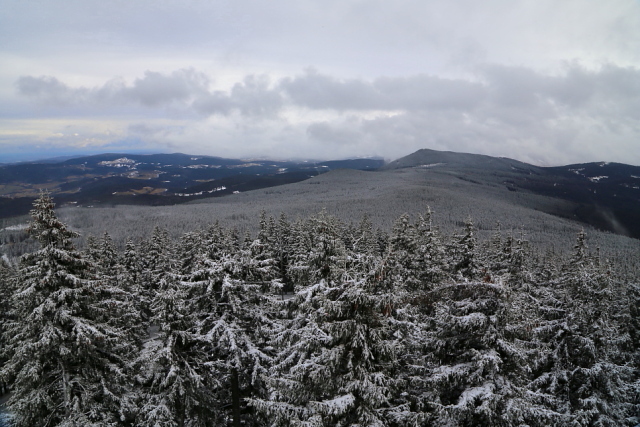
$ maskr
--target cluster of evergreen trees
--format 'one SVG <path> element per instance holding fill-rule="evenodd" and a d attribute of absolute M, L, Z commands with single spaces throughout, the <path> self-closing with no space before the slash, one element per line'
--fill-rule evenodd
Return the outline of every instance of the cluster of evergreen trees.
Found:
<path fill-rule="evenodd" d="M 170 241 L 166 232 L 157 228 L 149 239 L 136 245 L 129 240 L 123 253 L 117 252 L 107 232 L 101 239 L 92 238 L 83 253 L 72 246 L 75 234 L 56 218 L 51 198 L 44 193 L 35 203 L 29 233 L 39 241 L 42 249 L 22 257 L 17 265 L 0 264 L 0 299 L 2 342 L 0 379 L 10 386 L 9 413 L 15 426 L 252 426 L 615 426 L 639 424 L 639 286 L 620 279 L 604 260 L 589 252 L 582 231 L 569 258 L 535 257 L 522 237 L 497 231 L 491 240 L 479 245 L 470 219 L 461 233 L 444 238 L 433 225 L 429 209 L 415 221 L 401 215 L 389 234 L 375 230 L 365 216 L 358 225 L 346 225 L 324 213 L 291 223 L 283 216 L 277 220 L 262 215 L 256 238 L 214 225 L 201 233 L 186 233 L 179 243 Z"/>

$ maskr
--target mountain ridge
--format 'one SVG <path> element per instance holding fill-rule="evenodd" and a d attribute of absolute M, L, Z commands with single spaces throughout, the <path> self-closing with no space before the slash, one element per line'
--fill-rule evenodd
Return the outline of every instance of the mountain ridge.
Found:
<path fill-rule="evenodd" d="M 620 163 L 595 162 L 542 168 L 509 158 L 423 149 L 384 165 L 380 159 L 352 159 L 326 162 L 291 162 L 289 161 L 227 159 L 213 156 L 196 156 L 183 153 L 139 155 L 140 154 L 104 153 L 99 155 L 70 159 L 55 164 L 21 164 L 13 167 L 0 167 L 0 215 L 6 217 L 27 213 L 39 187 L 52 192 L 59 206 L 169 205 L 300 182 L 325 172 L 343 168 L 366 170 L 364 175 L 340 174 L 350 180 L 352 187 L 364 191 L 375 181 L 378 186 L 382 179 L 393 179 L 403 176 L 403 170 L 421 170 L 420 180 L 404 183 L 394 180 L 396 194 L 409 194 L 411 189 L 430 181 L 455 192 L 461 182 L 471 186 L 474 198 L 493 197 L 592 226 L 598 229 L 640 239 L 640 167 Z M 328 200 L 340 194 L 328 192 L 327 199 L 317 191 L 320 187 L 304 187 L 311 190 L 304 196 L 310 199 Z M 32 180 L 21 188 L 18 181 L 21 176 Z M 334 180 L 335 191 L 339 190 L 339 180 Z M 32 192 L 19 196 L 22 189 Z"/>
<path fill-rule="evenodd" d="M 467 153 L 443 152 L 427 149 L 423 149 L 383 166 L 381 170 L 397 170 L 409 168 L 425 168 L 434 173 L 450 174 L 460 179 L 480 184 L 491 185 L 502 185 L 511 192 L 524 192 L 551 197 L 571 203 L 571 209 L 553 210 L 545 209 L 546 212 L 577 220 L 603 230 L 640 239 L 640 166 L 636 166 L 612 162 L 596 162 L 549 167 L 536 166 L 515 160 Z"/>
<path fill-rule="evenodd" d="M 72 204 L 78 206 L 113 205 L 117 204 L 166 205 L 183 203 L 188 200 L 206 197 L 216 197 L 299 181 L 333 169 L 342 167 L 366 170 L 375 170 L 384 164 L 381 159 L 355 159 L 324 162 L 256 160 L 232 159 L 214 156 L 193 155 L 181 153 L 156 154 L 103 153 L 57 161 L 29 162 L 0 166 L 0 218 L 25 214 L 29 211 L 31 202 L 39 195 L 40 190 L 50 191 L 59 205 Z"/>

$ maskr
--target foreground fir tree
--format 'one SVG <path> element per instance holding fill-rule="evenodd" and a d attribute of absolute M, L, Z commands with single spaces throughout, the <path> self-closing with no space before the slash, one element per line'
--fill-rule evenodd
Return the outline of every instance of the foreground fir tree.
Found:
<path fill-rule="evenodd" d="M 118 425 L 126 416 L 130 406 L 122 398 L 124 391 L 121 386 L 124 382 L 123 361 L 115 348 L 121 337 L 118 330 L 98 321 L 104 318 L 104 313 L 95 307 L 96 293 L 101 285 L 89 276 L 93 268 L 74 248 L 71 239 L 78 236 L 58 220 L 54 212 L 54 205 L 48 194 L 44 193 L 35 202 L 31 214 L 33 218 L 28 231 L 41 244 L 41 249 L 21 259 L 18 274 L 17 289 L 12 301 L 12 321 L 8 326 L 8 342 L 3 352 L 10 357 L 0 374 L 13 385 L 13 392 L 8 404 L 15 426 L 42 426 L 51 425 L 74 426 L 101 426 Z"/>
<path fill-rule="evenodd" d="M 636 424 L 637 408 L 633 407 L 633 395 L 638 392 L 633 383 L 633 367 L 620 360 L 621 349 L 620 342 L 621 335 L 620 327 L 612 319 L 612 312 L 626 309 L 613 295 L 614 286 L 610 274 L 599 269 L 587 251 L 586 236 L 583 230 L 578 236 L 573 255 L 555 283 L 557 311 L 553 317 L 547 320 L 541 330 L 541 340 L 547 343 L 549 349 L 537 363 L 541 368 L 532 384 L 533 390 L 551 395 L 550 408 L 562 414 L 566 423 L 577 426 L 619 426 Z"/>
<path fill-rule="evenodd" d="M 246 405 L 245 398 L 260 397 L 265 393 L 262 378 L 269 368 L 272 357 L 266 345 L 269 333 L 275 327 L 268 311 L 268 295 L 280 287 L 279 280 L 273 280 L 270 258 L 266 257 L 263 244 L 267 239 L 263 232 L 261 239 L 245 238 L 245 244 L 239 245 L 236 237 L 228 236 L 225 250 L 218 252 L 215 258 L 204 259 L 201 268 L 186 279 L 193 285 L 192 300 L 197 307 L 197 330 L 201 340 L 206 344 L 207 362 L 219 384 L 218 393 L 224 418 L 234 425 L 264 425 Z M 258 259 L 252 258 L 253 253 Z"/>
<path fill-rule="evenodd" d="M 477 239 L 475 235 L 475 227 L 471 218 L 469 216 L 464 223 L 464 230 L 462 234 L 454 236 L 453 240 L 449 248 L 452 258 L 453 270 L 462 280 L 467 279 L 467 280 L 475 278 L 479 271 L 478 261 L 476 255 Z"/>
<path fill-rule="evenodd" d="M 387 254 L 385 256 L 389 265 L 389 273 L 393 274 L 396 283 L 400 283 L 405 290 L 410 291 L 414 291 L 422 286 L 415 268 L 416 266 L 415 262 L 417 254 L 417 243 L 415 227 L 410 223 L 408 214 L 405 213 L 398 218 L 393 227 L 389 242 Z"/>
<path fill-rule="evenodd" d="M 221 385 L 220 389 L 228 391 L 222 397 L 225 401 L 225 418 L 231 420 L 234 426 L 264 425 L 261 419 L 252 413 L 252 408 L 247 407 L 245 399 L 261 397 L 265 394 L 262 377 L 266 375 L 271 364 L 272 356 L 266 340 L 274 327 L 273 321 L 265 310 L 266 299 L 261 292 L 261 286 L 225 276 L 222 282 L 219 299 L 216 303 L 216 309 L 209 313 L 203 313 L 199 328 L 203 340 L 207 343 L 208 353 L 207 363 L 212 369 Z"/>
<path fill-rule="evenodd" d="M 429 289 L 431 285 L 439 283 L 447 277 L 447 266 L 444 246 L 437 228 L 433 225 L 431 208 L 427 207 L 425 214 L 420 216 L 416 228 L 416 235 L 414 268 L 419 282 L 419 289 L 424 290 Z"/>
<path fill-rule="evenodd" d="M 15 282 L 14 277 L 14 272 L 12 267 L 4 258 L 0 258 L 0 348 L 6 348 L 9 336 L 6 334 L 7 326 L 11 320 L 10 315 L 11 307 L 10 303 L 14 290 L 13 290 Z M 0 378 L 0 396 L 6 392 L 6 385 Z M 0 353 L 0 369 L 3 366 L 8 355 L 4 355 Z"/>
<path fill-rule="evenodd" d="M 248 250 L 247 256 L 242 261 L 243 270 L 246 272 L 245 278 L 250 281 L 257 282 L 267 282 L 279 278 L 280 276 L 277 266 L 276 254 L 275 235 L 276 228 L 273 218 L 267 219 L 266 213 L 262 210 L 259 223 L 260 227 L 258 233 L 257 238 L 248 244 L 244 249 Z"/>
<path fill-rule="evenodd" d="M 146 241 L 142 242 L 139 253 L 139 258 L 141 269 L 141 273 L 139 277 L 139 292 L 143 317 L 146 321 L 153 315 L 150 307 L 160 287 L 163 280 L 173 268 L 175 263 L 173 247 L 166 229 L 155 226 L 151 238 Z"/>
<path fill-rule="evenodd" d="M 292 251 L 291 246 L 291 226 L 285 214 L 281 213 L 275 228 L 273 243 L 274 243 L 275 259 L 275 265 L 278 276 L 282 284 L 284 292 L 292 292 L 294 289 L 294 284 L 292 278 L 288 275 L 291 255 Z"/>
<path fill-rule="evenodd" d="M 486 426 L 553 425 L 555 420 L 544 408 L 532 401 L 526 389 L 528 373 L 528 354 L 510 334 L 507 327 L 507 321 L 519 307 L 509 307 L 507 296 L 508 290 L 500 284 L 477 282 L 467 282 L 441 286 L 437 291 L 433 307 L 434 325 L 427 343 L 426 364 L 427 368 L 423 386 L 423 410 L 430 426 Z"/>
<path fill-rule="evenodd" d="M 211 370 L 206 364 L 207 356 L 202 343 L 195 332 L 194 320 L 191 309 L 188 305 L 189 289 L 173 275 L 167 275 L 160 281 L 158 292 L 151 306 L 153 314 L 152 323 L 160 329 L 146 344 L 137 363 L 139 370 L 137 381 L 143 388 L 136 425 L 143 427 L 165 426 L 170 427 L 187 427 L 215 426 L 224 422 L 219 416 L 220 404 L 215 398 L 214 392 L 217 387 L 217 383 L 210 374 Z"/>
<path fill-rule="evenodd" d="M 328 215 L 324 210 L 302 223 L 295 224 L 292 231 L 292 239 L 295 243 L 292 247 L 292 261 L 290 265 L 290 275 L 299 286 L 305 286 L 318 282 L 323 279 L 327 281 L 338 280 L 343 277 L 347 264 L 347 257 L 345 245 L 342 237 L 341 224 L 335 217 Z"/>
<path fill-rule="evenodd" d="M 94 259 L 92 263 L 94 267 L 93 276 L 99 285 L 96 289 L 94 306 L 96 313 L 102 315 L 100 322 L 108 325 L 119 332 L 121 338 L 115 345 L 118 352 L 125 360 L 132 361 L 137 357 L 142 345 L 143 340 L 147 338 L 147 322 L 143 321 L 140 303 L 139 288 L 131 280 L 126 267 L 122 264 L 109 234 L 105 232 L 102 238 L 96 241 L 96 248 L 93 252 Z"/>
<path fill-rule="evenodd" d="M 318 284 L 301 290 L 291 303 L 298 311 L 288 328 L 282 331 L 275 341 L 282 349 L 275 375 L 268 377 L 270 400 L 252 400 L 251 404 L 268 418 L 271 425 L 284 426 L 302 425 L 327 426 L 386 426 L 394 419 L 404 418 L 398 413 L 406 411 L 405 407 L 393 406 L 397 383 L 393 377 L 397 346 L 394 335 L 393 318 L 395 307 L 395 291 L 377 276 L 373 276 L 328 283 L 323 280 Z"/>

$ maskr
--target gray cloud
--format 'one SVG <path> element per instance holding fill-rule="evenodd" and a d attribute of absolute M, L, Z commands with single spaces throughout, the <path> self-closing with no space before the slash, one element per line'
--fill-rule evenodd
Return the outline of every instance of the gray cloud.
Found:
<path fill-rule="evenodd" d="M 607 66 L 595 71 L 572 65 L 561 75 L 547 75 L 520 67 L 486 67 L 481 74 L 481 90 L 468 95 L 469 101 L 459 104 L 434 103 L 438 108 L 404 108 L 400 114 L 385 115 L 348 122 L 337 120 L 314 123 L 307 130 L 309 136 L 317 140 L 350 142 L 354 148 L 375 147 L 378 154 L 393 157 L 396 152 L 408 153 L 423 147 L 438 149 L 481 153 L 516 158 L 538 164 L 550 165 L 585 161 L 610 160 L 637 164 L 640 160 L 640 154 L 637 150 L 637 136 L 640 129 L 640 69 Z M 397 90 L 398 98 L 404 100 L 404 107 L 414 107 L 407 96 L 402 96 L 402 90 Z"/>
<path fill-rule="evenodd" d="M 46 104 L 79 105 L 91 106 L 104 105 L 113 105 L 117 106 L 128 103 L 140 104 L 149 107 L 156 107 L 169 105 L 173 103 L 188 101 L 194 97 L 208 93 L 209 79 L 205 74 L 197 72 L 191 69 L 181 69 L 167 75 L 155 72 L 147 71 L 143 78 L 135 79 L 132 85 L 127 85 L 122 78 L 114 78 L 100 87 L 90 88 L 83 87 L 73 88 L 51 76 L 22 76 L 17 80 L 16 85 L 20 94 L 37 100 Z"/>
<path fill-rule="evenodd" d="M 351 126 L 346 126 L 343 124 L 340 126 L 332 125 L 327 122 L 312 123 L 307 129 L 307 134 L 311 139 L 324 144 L 333 144 L 349 146 L 357 145 L 362 142 L 362 135 L 354 125 L 354 121 L 352 121 Z"/>
<path fill-rule="evenodd" d="M 299 77 L 282 79 L 279 86 L 291 99 L 295 104 L 314 109 L 363 110 L 416 110 L 446 108 L 473 108 L 485 97 L 485 88 L 480 84 L 462 80 L 443 79 L 435 76 L 421 75 L 403 78 L 380 77 L 371 82 L 356 79 L 342 80 L 323 75 L 312 70 Z"/>
<path fill-rule="evenodd" d="M 58 105 L 63 105 L 76 104 L 83 101 L 89 91 L 84 88 L 79 88 L 75 89 L 71 88 L 54 77 L 50 76 L 32 77 L 34 76 L 22 76 L 17 80 L 16 85 L 20 94 L 34 99 L 45 104 Z"/>
<path fill-rule="evenodd" d="M 377 154 L 395 158 L 422 147 L 470 151 L 552 163 L 581 160 L 622 160 L 640 164 L 637 142 L 640 129 L 640 4 L 637 0 L 524 1 L 482 0 L 405 0 L 398 2 L 347 0 L 257 2 L 253 0 L 216 1 L 204 0 L 70 0 L 66 1 L 28 0 L 11 2 L 0 15 L 0 142 L 24 140 L 31 145 L 62 132 L 67 124 L 81 124 L 89 145 L 128 140 L 188 152 L 201 140 L 203 152 L 232 155 L 310 155 L 324 157 Z"/>
<path fill-rule="evenodd" d="M 171 73 L 146 72 L 143 76 L 128 83 L 122 79 L 112 79 L 100 87 L 72 87 L 54 77 L 21 76 L 16 85 L 21 95 L 49 108 L 55 105 L 91 111 L 95 114 L 116 115 L 124 108 L 136 107 L 143 118 L 164 118 L 168 109 L 182 111 L 186 121 L 172 127 L 164 123 L 148 129 L 131 126 L 127 132 L 136 137 L 161 141 L 165 138 L 175 145 L 181 138 L 194 137 L 197 131 L 206 132 L 207 120 L 218 117 L 216 126 L 227 126 L 227 133 L 242 132 L 256 142 L 262 136 L 271 145 L 293 134 L 306 138 L 306 143 L 318 147 L 327 144 L 340 148 L 338 152 L 356 155 L 361 151 L 393 157 L 426 147 L 509 156 L 539 163 L 556 164 L 573 156 L 582 160 L 630 160 L 640 164 L 639 154 L 630 154 L 640 128 L 640 69 L 608 65 L 594 70 L 572 63 L 561 72 L 545 73 L 528 68 L 486 64 L 466 79 L 444 78 L 422 74 L 413 76 L 343 79 L 313 71 L 273 81 L 265 75 L 248 75 L 225 90 L 215 89 L 212 77 L 192 69 L 177 70 Z M 615 145 L 615 149 L 603 147 L 599 140 Z"/>
<path fill-rule="evenodd" d="M 123 95 L 140 103 L 146 106 L 159 106 L 168 104 L 174 102 L 182 102 L 187 101 L 192 97 L 201 95 L 208 92 L 209 80 L 207 76 L 190 69 L 176 70 L 170 75 L 164 75 L 160 73 L 147 71 L 143 78 L 136 79 L 131 87 L 123 87 L 119 88 Z"/>
<path fill-rule="evenodd" d="M 76 106 L 101 108 L 107 106 L 118 108 L 128 105 L 137 105 L 149 108 L 174 107 L 207 115 L 214 114 L 227 114 L 236 109 L 243 115 L 252 116 L 273 115 L 283 104 L 282 94 L 270 88 L 270 83 L 268 77 L 249 75 L 241 82 L 234 84 L 230 91 L 209 90 L 210 80 L 205 74 L 189 69 L 181 69 L 168 74 L 146 71 L 143 78 L 136 78 L 130 86 L 121 78 L 114 78 L 102 86 L 91 88 L 81 87 L 73 88 L 54 77 L 48 76 L 21 76 L 16 83 L 19 94 L 45 105 Z"/>
<path fill-rule="evenodd" d="M 436 76 L 420 75 L 405 77 L 380 77 L 372 81 L 361 79 L 340 79 L 309 70 L 300 76 L 284 78 L 273 84 L 267 76 L 248 75 L 226 91 L 210 89 L 211 80 L 206 74 L 190 69 L 177 70 L 169 74 L 148 71 L 129 85 L 121 78 L 112 79 L 99 88 L 72 87 L 51 76 L 24 76 L 19 78 L 16 85 L 20 94 L 43 104 L 98 106 L 111 105 L 117 107 L 127 104 L 152 108 L 175 106 L 207 115 L 214 114 L 228 115 L 234 109 L 247 116 L 272 116 L 285 107 L 301 107 L 314 110 L 357 111 L 426 111 L 449 110 L 468 112 L 488 109 L 499 115 L 499 110 L 546 116 L 557 114 L 560 110 L 584 113 L 638 118 L 640 97 L 640 69 L 618 67 L 609 65 L 595 71 L 572 65 L 561 75 L 543 74 L 527 68 L 492 65 L 479 69 L 477 80 L 445 79 Z"/>
<path fill-rule="evenodd" d="M 216 91 L 202 95 L 193 105 L 196 110 L 200 113 L 207 114 L 226 114 L 235 109 L 239 110 L 243 114 L 249 116 L 270 116 L 276 113 L 283 105 L 284 101 L 281 94 L 276 90 L 270 88 L 270 80 L 265 76 L 259 76 L 249 75 L 241 82 L 234 84 L 228 95 L 221 91 Z"/>

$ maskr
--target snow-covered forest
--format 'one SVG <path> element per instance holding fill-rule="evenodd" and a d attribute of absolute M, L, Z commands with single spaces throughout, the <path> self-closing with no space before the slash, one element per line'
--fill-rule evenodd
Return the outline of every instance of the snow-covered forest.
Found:
<path fill-rule="evenodd" d="M 16 260 L 0 260 L 1 389 L 11 390 L 7 408 L 10 426 L 504 426 L 634 426 L 640 423 L 640 285 L 635 277 L 619 274 L 597 248 L 588 248 L 586 233 L 579 232 L 569 256 L 533 250 L 524 234 L 496 229 L 489 240 L 478 241 L 471 217 L 455 234 L 441 234 L 429 208 L 419 214 L 399 216 L 389 233 L 376 229 L 365 215 L 357 225 L 346 224 L 323 212 L 297 221 L 261 215 L 255 237 L 217 224 L 174 241 L 159 227 L 143 241 L 128 241 L 124 250 L 119 252 L 108 234 L 87 238 L 87 248 L 81 251 L 72 244 L 76 234 L 57 218 L 51 198 L 45 193 L 35 203 L 28 232 L 41 248 Z"/>

